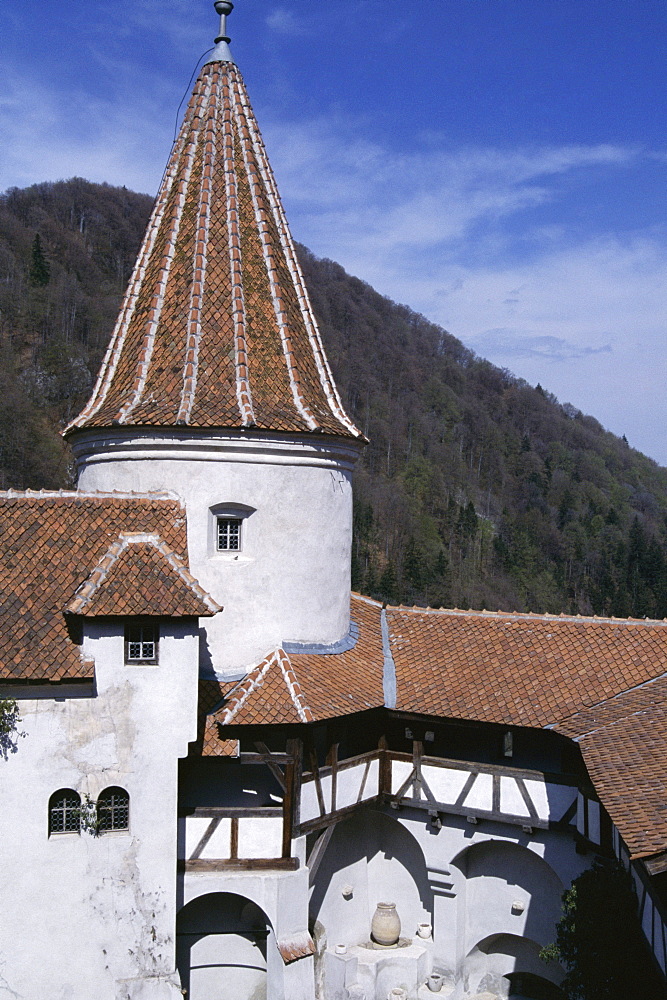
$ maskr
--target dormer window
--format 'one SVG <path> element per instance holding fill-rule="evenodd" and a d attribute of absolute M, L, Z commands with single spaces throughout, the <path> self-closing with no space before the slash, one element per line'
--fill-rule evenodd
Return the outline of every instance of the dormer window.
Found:
<path fill-rule="evenodd" d="M 155 623 L 140 623 L 127 624 L 125 631 L 125 663 L 130 664 L 157 664 L 159 631 Z"/>
<path fill-rule="evenodd" d="M 240 551 L 242 538 L 242 519 L 238 517 L 217 517 L 217 551 L 222 552 Z"/>

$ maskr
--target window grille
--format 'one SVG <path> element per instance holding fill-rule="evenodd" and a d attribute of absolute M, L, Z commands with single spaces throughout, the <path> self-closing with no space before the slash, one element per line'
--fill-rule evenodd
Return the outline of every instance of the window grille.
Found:
<path fill-rule="evenodd" d="M 217 517 L 217 547 L 218 551 L 239 551 L 241 548 L 241 518 Z"/>
<path fill-rule="evenodd" d="M 49 835 L 60 833 L 79 833 L 81 824 L 81 799 L 76 791 L 69 789 L 61 789 L 51 796 L 49 802 Z"/>
<path fill-rule="evenodd" d="M 124 789 L 117 787 L 111 787 L 104 790 L 100 795 L 97 801 L 97 828 L 100 833 L 112 831 L 129 830 L 129 795 Z"/>
<path fill-rule="evenodd" d="M 158 629 L 154 624 L 140 624 L 127 625 L 125 638 L 126 652 L 126 663 L 157 663 Z"/>

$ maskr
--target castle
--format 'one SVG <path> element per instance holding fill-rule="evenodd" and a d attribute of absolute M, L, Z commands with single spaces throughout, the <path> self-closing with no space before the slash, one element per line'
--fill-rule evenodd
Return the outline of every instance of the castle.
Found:
<path fill-rule="evenodd" d="M 92 398 L 66 431 L 79 468 L 76 493 L 2 493 L 0 698 L 17 700 L 21 719 L 14 752 L 2 763 L 0 993 L 23 1000 L 262 1000 L 363 1000 L 494 997 L 558 998 L 564 969 L 538 955 L 554 938 L 562 891 L 600 855 L 616 856 L 633 872 L 644 935 L 663 976 L 667 961 L 667 622 L 389 607 L 350 592 L 353 468 L 365 444 L 336 392 L 266 152 L 226 31 L 230 0 L 216 0 L 221 26 L 215 48 L 199 74 Z"/>

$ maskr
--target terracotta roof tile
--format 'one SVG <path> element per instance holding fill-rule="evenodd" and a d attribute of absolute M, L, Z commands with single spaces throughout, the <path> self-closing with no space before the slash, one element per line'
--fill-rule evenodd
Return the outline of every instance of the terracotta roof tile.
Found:
<path fill-rule="evenodd" d="M 352 619 L 359 627 L 359 637 L 355 647 L 343 653 L 325 654 L 287 654 L 281 649 L 270 654 L 240 682 L 223 694 L 221 686 L 216 693 L 222 697 L 222 703 L 207 709 L 203 742 L 205 754 L 217 752 L 215 748 L 224 738 L 224 726 L 301 723 L 342 716 L 382 706 L 384 698 L 382 680 L 383 655 L 380 628 L 380 605 L 353 596 L 352 603 Z M 211 705 L 211 693 L 208 688 L 200 693 L 200 707 L 204 699 Z"/>
<path fill-rule="evenodd" d="M 343 410 L 321 342 L 265 148 L 238 69 L 231 63 L 213 62 L 202 67 L 163 181 L 122 310 L 90 402 L 67 430 L 115 425 L 244 428 L 289 432 L 319 432 L 351 438 L 363 438 Z"/>
<path fill-rule="evenodd" d="M 117 541 L 113 543 L 65 609 L 67 613 L 86 616 L 148 615 L 174 617 L 207 617 L 217 613 L 223 609 L 201 588 L 184 563 L 156 534 L 136 533 L 121 533 Z"/>
<path fill-rule="evenodd" d="M 165 545 L 181 560 L 186 559 L 187 549 L 185 514 L 180 502 L 164 497 L 70 493 L 48 494 L 9 492 L 0 495 L 0 681 L 59 681 L 92 677 L 92 663 L 82 661 L 80 649 L 68 631 L 64 608 L 123 531 L 135 531 L 159 534 Z"/>
<path fill-rule="evenodd" d="M 397 668 L 398 709 L 452 717 L 525 726 L 547 726 L 667 671 L 667 623 L 657 622 L 503 614 L 424 611 L 391 607 L 387 612 L 393 657 Z"/>
<path fill-rule="evenodd" d="M 578 741 L 589 773 L 597 792 L 633 856 L 645 856 L 665 850 L 667 846 L 667 677 L 660 677 L 584 711 L 576 713 L 556 726 L 557 731 Z"/>

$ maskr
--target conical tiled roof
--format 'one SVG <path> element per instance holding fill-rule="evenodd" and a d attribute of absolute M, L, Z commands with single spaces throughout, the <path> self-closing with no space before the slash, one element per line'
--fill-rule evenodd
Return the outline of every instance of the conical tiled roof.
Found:
<path fill-rule="evenodd" d="M 121 425 L 158 427 L 243 428 L 287 432 L 321 432 L 351 438 L 362 438 L 342 407 L 319 335 L 267 155 L 239 70 L 231 61 L 213 61 L 202 68 L 164 177 L 129 288 L 91 399 L 67 430 Z"/>

